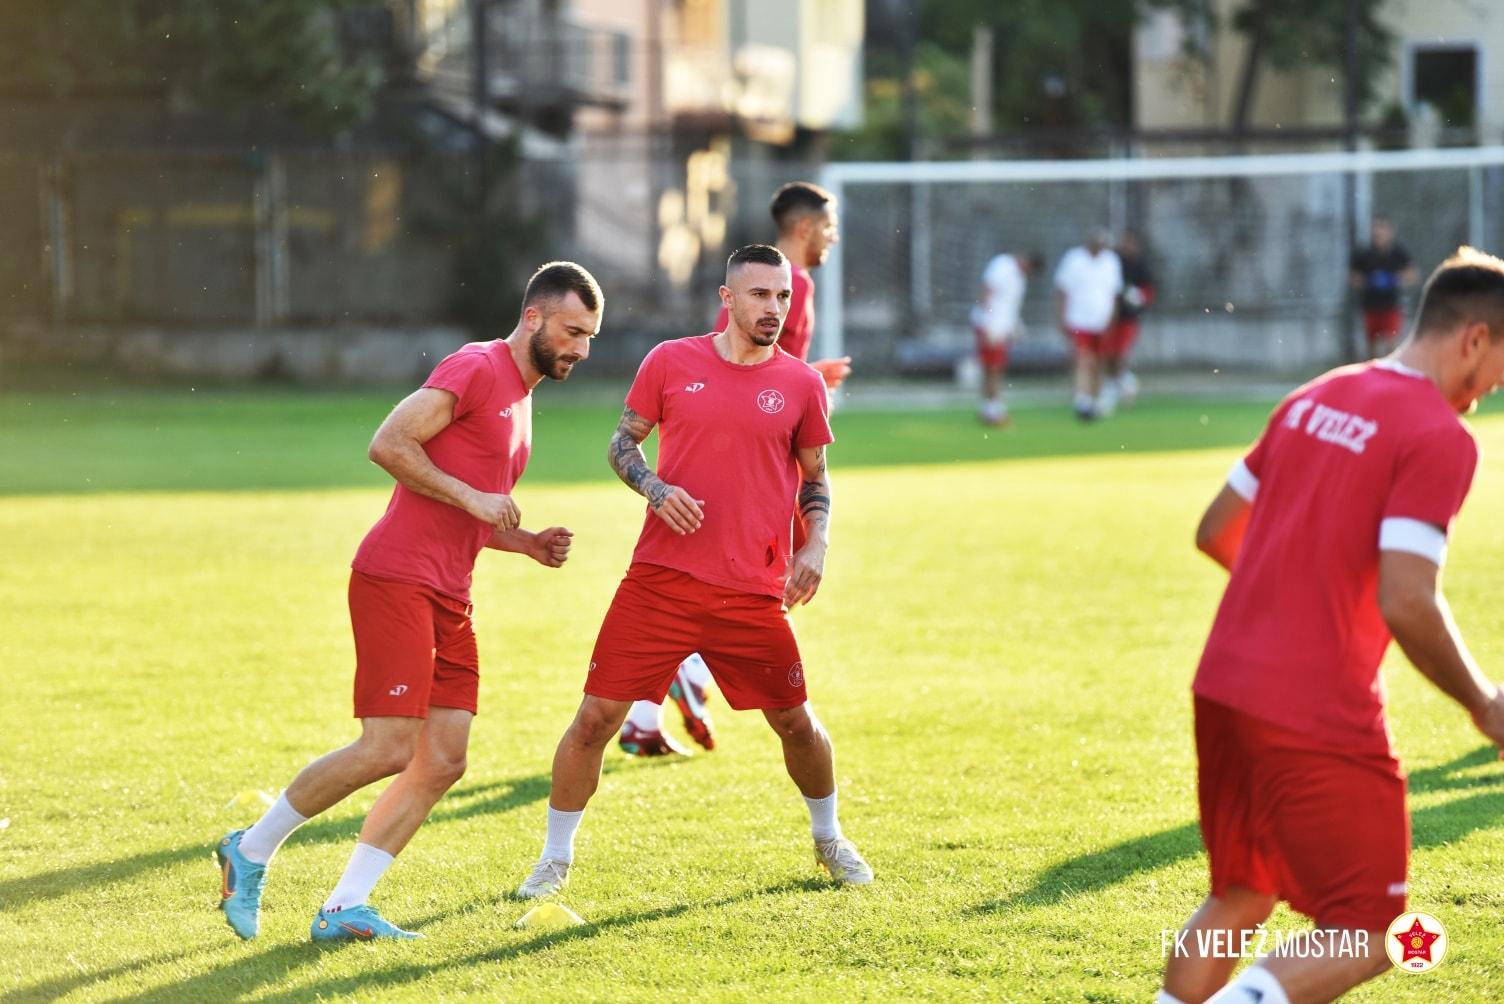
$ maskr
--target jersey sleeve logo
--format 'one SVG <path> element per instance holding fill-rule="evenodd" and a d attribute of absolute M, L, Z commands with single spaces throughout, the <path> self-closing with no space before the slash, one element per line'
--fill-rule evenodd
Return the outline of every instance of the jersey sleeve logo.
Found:
<path fill-rule="evenodd" d="M 785 408 L 785 399 L 782 393 L 775 389 L 769 389 L 761 392 L 757 397 L 757 405 L 764 412 L 770 414 L 777 414 Z"/>

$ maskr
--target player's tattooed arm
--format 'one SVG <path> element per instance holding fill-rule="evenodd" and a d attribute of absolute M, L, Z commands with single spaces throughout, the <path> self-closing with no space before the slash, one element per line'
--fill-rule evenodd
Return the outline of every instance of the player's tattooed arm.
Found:
<path fill-rule="evenodd" d="M 608 462 L 624 483 L 646 498 L 653 511 L 678 534 L 687 534 L 697 530 L 704 516 L 700 504 L 681 488 L 665 483 L 651 468 L 642 449 L 642 445 L 655 424 L 628 407 L 624 411 L 608 446 Z"/>
<path fill-rule="evenodd" d="M 800 448 L 797 455 L 801 473 L 801 482 L 798 494 L 799 511 L 807 533 L 807 541 L 792 558 L 785 585 L 784 600 L 789 607 L 808 602 L 814 597 L 823 578 L 823 569 L 828 540 L 831 494 L 825 459 L 825 447 Z"/>
<path fill-rule="evenodd" d="M 653 429 L 653 424 L 628 407 L 624 409 L 617 428 L 611 438 L 608 450 L 608 461 L 621 480 L 647 499 L 656 508 L 667 494 L 668 486 L 658 478 L 649 466 L 641 445 Z"/>
<path fill-rule="evenodd" d="M 827 534 L 831 505 L 831 491 L 826 466 L 825 447 L 821 447 L 800 451 L 801 482 L 798 495 L 799 512 L 811 537 L 819 536 L 823 541 Z"/>

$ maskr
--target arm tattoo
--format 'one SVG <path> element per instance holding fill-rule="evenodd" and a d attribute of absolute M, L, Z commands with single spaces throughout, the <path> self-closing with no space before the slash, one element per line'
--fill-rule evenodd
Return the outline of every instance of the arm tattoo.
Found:
<path fill-rule="evenodd" d="M 634 412 L 631 408 L 626 408 L 608 446 L 608 462 L 624 483 L 645 497 L 656 511 L 671 492 L 671 488 L 658 478 L 648 465 L 641 444 L 651 432 L 654 424 Z"/>
<path fill-rule="evenodd" d="M 798 496 L 799 511 L 807 526 L 812 531 L 818 529 L 823 530 L 828 527 L 831 502 L 831 491 L 827 473 L 824 448 L 818 450 L 817 461 L 813 468 L 804 470 Z"/>

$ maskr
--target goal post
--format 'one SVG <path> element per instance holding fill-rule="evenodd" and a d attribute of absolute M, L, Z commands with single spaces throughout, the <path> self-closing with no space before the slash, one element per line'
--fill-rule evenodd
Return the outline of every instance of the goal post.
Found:
<path fill-rule="evenodd" d="M 985 263 L 999 251 L 1038 251 L 1046 263 L 1030 284 L 1016 356 L 1026 362 L 1062 358 L 1066 347 L 1053 328 L 1052 273 L 1061 255 L 1094 228 L 1133 229 L 1143 237 L 1158 292 L 1136 356 L 1149 365 L 1229 365 L 1284 370 L 1307 368 L 1339 359 L 1349 341 L 1349 226 L 1365 244 L 1371 215 L 1388 215 L 1422 275 L 1463 242 L 1498 253 L 1504 250 L 1504 146 L 1462 149 L 1060 161 L 977 161 L 826 164 L 819 181 L 838 198 L 843 234 L 818 276 L 817 353 L 826 357 L 854 353 L 872 370 L 899 368 L 915 358 L 941 360 L 966 354 L 971 340 L 967 319 Z"/>

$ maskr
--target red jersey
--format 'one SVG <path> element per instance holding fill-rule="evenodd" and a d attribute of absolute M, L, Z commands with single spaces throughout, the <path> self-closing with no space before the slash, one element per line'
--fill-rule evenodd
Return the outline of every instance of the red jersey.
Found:
<path fill-rule="evenodd" d="M 791 263 L 792 275 L 790 305 L 777 343 L 783 350 L 801 361 L 809 360 L 814 325 L 813 282 L 808 270 Z M 724 332 L 729 323 L 729 313 L 723 305 L 717 316 L 713 330 L 717 332 Z"/>
<path fill-rule="evenodd" d="M 439 363 L 423 387 L 446 390 L 456 395 L 452 422 L 423 446 L 434 466 L 482 492 L 509 494 L 525 469 L 531 449 L 531 396 L 504 340 L 468 344 Z M 468 602 L 474 562 L 495 528 L 454 506 L 423 496 L 399 484 L 395 488 L 385 515 L 371 528 L 357 551 L 351 567 L 369 575 L 425 585 Z"/>
<path fill-rule="evenodd" d="M 1376 602 L 1380 549 L 1414 551 L 1441 562 L 1445 536 L 1470 487 L 1479 452 L 1473 437 L 1435 385 L 1424 376 L 1393 363 L 1379 362 L 1336 369 L 1291 393 L 1273 413 L 1264 434 L 1228 480 L 1233 489 L 1253 502 L 1250 518 L 1195 678 L 1194 693 L 1310 738 L 1317 747 L 1393 756 L 1393 743 L 1384 716 L 1385 690 L 1379 666 L 1391 636 Z"/>
<path fill-rule="evenodd" d="M 776 346 L 771 358 L 751 366 L 736 365 L 720 357 L 711 334 L 659 343 L 645 358 L 625 401 L 628 408 L 659 427 L 658 476 L 668 484 L 679 486 L 703 503 L 704 519 L 698 531 L 681 537 L 649 509 L 632 560 L 676 569 L 707 583 L 751 593 L 781 596 L 792 546 L 791 529 L 801 477 L 795 451 L 832 443 L 824 383 L 816 371 Z"/>

